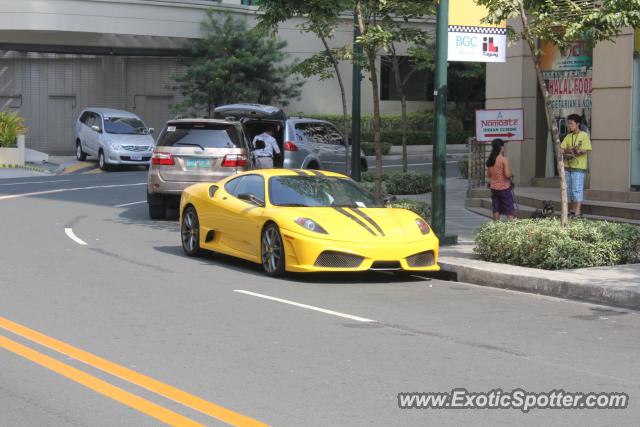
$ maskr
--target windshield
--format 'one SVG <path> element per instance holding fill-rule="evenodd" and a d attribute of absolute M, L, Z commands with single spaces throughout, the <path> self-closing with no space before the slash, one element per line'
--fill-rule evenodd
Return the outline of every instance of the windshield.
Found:
<path fill-rule="evenodd" d="M 168 125 L 165 131 L 158 142 L 158 146 L 194 146 L 203 148 L 235 148 L 240 146 L 240 139 L 237 128 L 233 125 L 221 124 L 178 123 L 173 125 Z"/>
<path fill-rule="evenodd" d="M 135 118 L 109 117 L 105 117 L 104 121 L 105 131 L 111 134 L 132 134 L 137 135 L 148 134 L 148 130 L 143 122 L 139 119 Z"/>
<path fill-rule="evenodd" d="M 279 206 L 329 207 L 359 207 L 363 208 L 378 207 L 383 207 L 382 203 L 378 201 L 368 192 L 352 180 L 347 178 L 312 176 L 276 176 L 269 179 L 269 196 L 272 205 Z"/>

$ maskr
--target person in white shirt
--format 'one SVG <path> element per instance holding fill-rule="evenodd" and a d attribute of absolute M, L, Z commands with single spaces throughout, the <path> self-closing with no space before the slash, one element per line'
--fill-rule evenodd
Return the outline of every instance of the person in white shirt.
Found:
<path fill-rule="evenodd" d="M 273 128 L 269 127 L 262 133 L 254 137 L 252 146 L 256 148 L 256 141 L 260 140 L 264 142 L 264 148 L 256 149 L 252 152 L 254 159 L 256 168 L 261 169 L 269 169 L 274 167 L 274 157 L 280 154 L 280 150 L 277 141 L 273 136 L 275 132 Z"/>

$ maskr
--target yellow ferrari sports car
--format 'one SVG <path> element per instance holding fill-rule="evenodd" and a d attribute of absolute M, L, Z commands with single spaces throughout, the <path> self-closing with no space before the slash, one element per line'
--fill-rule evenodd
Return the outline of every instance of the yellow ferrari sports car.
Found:
<path fill-rule="evenodd" d="M 262 264 L 266 273 L 275 276 L 288 272 L 323 272 L 381 270 L 438 271 L 438 255 L 439 241 L 425 220 L 409 210 L 386 207 L 349 177 L 337 173 L 315 170 L 266 169 L 250 171 L 231 176 L 216 183 L 203 183 L 190 186 L 182 194 L 180 208 L 181 242 L 185 253 L 190 256 L 198 256 L 206 249 Z"/>

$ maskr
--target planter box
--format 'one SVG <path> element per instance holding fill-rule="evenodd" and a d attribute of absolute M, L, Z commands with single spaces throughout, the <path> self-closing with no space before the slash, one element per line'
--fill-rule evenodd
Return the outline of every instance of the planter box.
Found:
<path fill-rule="evenodd" d="M 24 152 L 21 153 L 21 150 L 17 148 L 0 148 L 0 164 L 12 164 L 17 165 L 24 166 Z"/>

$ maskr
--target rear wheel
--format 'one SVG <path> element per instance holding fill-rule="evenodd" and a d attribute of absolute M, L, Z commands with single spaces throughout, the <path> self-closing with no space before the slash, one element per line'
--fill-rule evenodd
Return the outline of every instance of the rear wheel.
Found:
<path fill-rule="evenodd" d="M 263 268 L 268 275 L 275 276 L 280 276 L 284 274 L 285 270 L 285 252 L 281 236 L 277 225 L 271 223 L 264 228 L 261 239 L 261 258 Z"/>
<path fill-rule="evenodd" d="M 76 145 L 76 157 L 78 161 L 85 161 L 87 156 L 87 155 L 82 149 L 81 143 L 80 140 L 77 140 Z"/>
<path fill-rule="evenodd" d="M 148 204 L 149 216 L 152 219 L 165 219 L 167 215 L 167 212 L 166 205 L 162 204 Z"/>
<path fill-rule="evenodd" d="M 200 235 L 199 222 L 196 210 L 191 205 L 185 209 L 182 219 L 181 232 L 182 247 L 187 255 L 193 257 L 201 255 L 202 251 L 199 244 Z"/>

